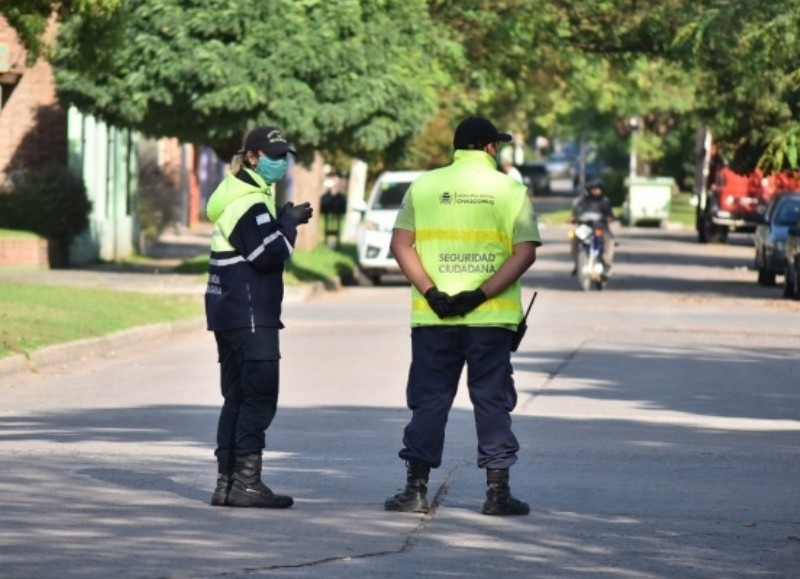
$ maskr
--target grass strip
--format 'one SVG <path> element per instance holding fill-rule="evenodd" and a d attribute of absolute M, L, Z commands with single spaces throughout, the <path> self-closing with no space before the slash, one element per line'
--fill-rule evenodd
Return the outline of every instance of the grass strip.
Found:
<path fill-rule="evenodd" d="M 36 234 L 28 231 L 20 230 L 6 229 L 0 228 L 0 238 L 35 238 L 40 237 Z"/>
<path fill-rule="evenodd" d="M 693 193 L 683 192 L 672 197 L 671 209 L 668 221 L 672 223 L 678 223 L 687 226 L 695 227 L 696 217 L 696 208 L 690 203 Z"/>
<path fill-rule="evenodd" d="M 284 279 L 285 284 L 296 284 L 315 281 L 330 282 L 338 278 L 343 280 L 352 278 L 357 268 L 356 261 L 356 249 L 354 245 L 344 245 L 338 249 L 334 249 L 324 244 L 320 244 L 312 250 L 295 250 L 285 268 Z M 205 274 L 208 270 L 208 254 L 202 254 L 184 262 L 173 271 L 184 274 Z"/>
<path fill-rule="evenodd" d="M 203 312 L 202 302 L 192 297 L 163 296 L 128 292 L 45 285 L 3 283 L 0 287 L 0 358 L 15 354 L 29 355 L 34 350 L 50 345 L 106 335 L 118 331 L 138 326 L 174 321 L 202 316 Z"/>

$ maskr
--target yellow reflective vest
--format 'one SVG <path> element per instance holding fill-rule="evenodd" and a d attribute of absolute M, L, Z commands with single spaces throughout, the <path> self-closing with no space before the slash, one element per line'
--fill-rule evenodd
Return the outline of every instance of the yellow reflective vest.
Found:
<path fill-rule="evenodd" d="M 480 287 L 512 254 L 515 221 L 527 199 L 526 187 L 497 170 L 494 160 L 483 151 L 457 150 L 452 165 L 428 172 L 414 182 L 408 192 L 414 213 L 415 248 L 426 271 L 438 289 L 451 295 Z M 439 319 L 416 288 L 412 288 L 412 325 L 515 325 L 522 319 L 520 282 L 516 281 L 499 295 L 488 300 L 464 317 Z"/>

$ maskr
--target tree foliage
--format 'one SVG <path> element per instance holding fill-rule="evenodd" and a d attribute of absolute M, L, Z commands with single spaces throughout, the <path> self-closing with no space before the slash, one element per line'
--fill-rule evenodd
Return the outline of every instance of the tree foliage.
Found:
<path fill-rule="evenodd" d="M 21 42 L 27 51 L 27 60 L 29 65 L 48 52 L 45 35 L 50 19 L 62 20 L 72 14 L 80 14 L 99 21 L 107 20 L 112 17 L 120 5 L 121 0 L 63 0 L 56 2 L 49 0 L 4 0 L 2 9 L 2 13 L 9 23 L 17 32 Z"/>
<path fill-rule="evenodd" d="M 448 78 L 438 63 L 451 48 L 441 41 L 423 0 L 343 0 L 335 3 L 315 0 L 281 0 L 253 3 L 247 6 L 222 0 L 151 0 L 147 2 L 126 2 L 114 19 L 115 50 L 106 52 L 102 61 L 94 53 L 93 19 L 78 14 L 66 21 L 62 29 L 55 61 L 60 98 L 115 125 L 135 129 L 152 136 L 173 136 L 185 141 L 212 145 L 226 157 L 239 146 L 244 130 L 260 124 L 275 124 L 285 128 L 294 143 L 304 151 L 330 149 L 366 157 L 398 147 L 435 112 L 438 91 Z"/>
<path fill-rule="evenodd" d="M 799 164 L 800 1 L 724 0 L 488 0 L 275 0 L 244 6 L 221 0 L 66 0 L 55 6 L 63 24 L 54 60 L 62 100 L 116 125 L 213 146 L 225 156 L 239 144 L 244 130 L 259 123 L 282 125 L 304 152 L 316 149 L 368 158 L 397 157 L 409 150 L 415 164 L 438 163 L 448 156 L 453 126 L 466 114 L 485 114 L 504 128 L 525 133 L 606 138 L 610 130 L 620 142 L 628 142 L 630 116 L 642 118 L 638 152 L 653 165 L 681 157 L 675 146 L 690 150 L 693 143 L 674 137 L 706 123 L 731 152 L 734 166 L 744 172 L 758 164 L 770 168 Z M 7 0 L 4 12 L 32 47 L 52 4 L 45 0 Z"/>
<path fill-rule="evenodd" d="M 713 2 L 693 20 L 685 24 L 676 36 L 675 45 L 682 50 L 682 61 L 697 70 L 698 89 L 704 97 L 698 111 L 729 151 L 733 168 L 746 173 L 758 164 L 768 169 L 781 169 L 787 166 L 798 167 L 798 139 L 800 128 L 800 0 L 787 0 L 778 4 L 753 0 L 740 0 L 736 2 Z"/>

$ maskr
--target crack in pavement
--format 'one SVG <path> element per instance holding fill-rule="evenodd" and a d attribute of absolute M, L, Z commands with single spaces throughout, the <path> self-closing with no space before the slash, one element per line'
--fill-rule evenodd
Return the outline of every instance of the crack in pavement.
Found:
<path fill-rule="evenodd" d="M 446 479 L 440 486 L 431 502 L 428 512 L 423 515 L 416 527 L 412 530 L 400 548 L 353 555 L 332 556 L 316 560 L 292 564 L 284 564 L 245 568 L 240 570 L 215 574 L 214 577 L 238 576 L 244 573 L 256 573 L 284 569 L 295 569 L 311 567 L 333 562 L 343 562 L 389 555 L 403 554 L 411 551 L 416 544 L 419 537 L 433 519 L 437 509 L 455 481 L 461 469 L 470 463 L 465 461 L 454 466 L 450 471 Z"/>
<path fill-rule="evenodd" d="M 594 337 L 596 330 L 594 330 L 590 335 L 581 340 L 575 348 L 566 356 L 555 370 L 548 373 L 546 379 L 538 389 L 531 391 L 530 395 L 521 408 L 524 409 L 533 404 L 538 396 L 547 389 L 547 388 L 558 375 L 566 368 L 585 345 L 588 342 Z"/>

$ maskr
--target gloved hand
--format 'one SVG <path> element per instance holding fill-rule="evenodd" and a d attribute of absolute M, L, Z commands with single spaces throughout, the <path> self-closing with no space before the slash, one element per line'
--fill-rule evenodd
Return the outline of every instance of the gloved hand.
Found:
<path fill-rule="evenodd" d="M 425 292 L 424 297 L 431 308 L 441 320 L 447 317 L 453 316 L 451 301 L 453 299 L 447 293 L 439 291 L 435 286 Z"/>
<path fill-rule="evenodd" d="M 452 315 L 463 316 L 475 309 L 488 299 L 482 290 L 479 288 L 474 290 L 469 290 L 460 292 L 452 297 Z"/>
<path fill-rule="evenodd" d="M 310 220 L 313 214 L 313 209 L 310 203 L 306 202 L 299 205 L 295 205 L 291 202 L 287 202 L 281 209 L 281 214 L 287 212 L 297 220 L 299 224 L 305 224 Z"/>

